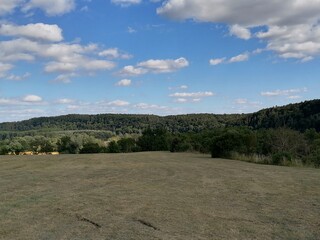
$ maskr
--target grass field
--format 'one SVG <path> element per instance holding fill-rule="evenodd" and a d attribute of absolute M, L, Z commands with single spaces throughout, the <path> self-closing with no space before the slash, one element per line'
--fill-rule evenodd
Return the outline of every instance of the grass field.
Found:
<path fill-rule="evenodd" d="M 178 154 L 155 152 L 149 153 L 85 155 L 35 156 L 0 156 L 0 239 L 112 239 L 143 239 L 147 240 L 160 239 L 320 239 L 320 169 L 294 168 L 251 164 L 246 162 L 217 159 L 213 159 L 206 155 L 184 153 Z"/>

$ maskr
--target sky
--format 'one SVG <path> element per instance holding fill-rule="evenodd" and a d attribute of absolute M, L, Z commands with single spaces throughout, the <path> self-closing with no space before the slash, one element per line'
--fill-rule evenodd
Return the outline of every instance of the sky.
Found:
<path fill-rule="evenodd" d="M 320 86 L 320 0 L 165 0 L 0 0 L 0 122 L 17 121 L 42 116 L 52 116 L 76 113 L 83 114 L 115 113 L 168 115 L 194 113 L 250 113 L 265 108 L 319 98 Z"/>

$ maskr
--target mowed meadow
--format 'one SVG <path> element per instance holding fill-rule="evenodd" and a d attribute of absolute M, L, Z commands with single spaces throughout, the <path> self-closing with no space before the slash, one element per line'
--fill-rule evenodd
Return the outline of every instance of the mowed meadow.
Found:
<path fill-rule="evenodd" d="M 182 239 L 320 239 L 320 169 L 296 168 L 254 164 L 238 161 L 211 158 L 207 155 L 187 153 L 143 152 L 144 153 L 114 154 L 42 156 L 0 156 L 0 239 L 135 239 Z"/>

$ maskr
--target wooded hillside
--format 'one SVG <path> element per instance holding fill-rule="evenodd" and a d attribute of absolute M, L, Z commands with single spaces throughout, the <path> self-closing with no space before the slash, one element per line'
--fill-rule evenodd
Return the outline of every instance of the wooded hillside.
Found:
<path fill-rule="evenodd" d="M 268 108 L 252 114 L 225 114 L 221 115 L 213 114 L 194 114 L 166 116 L 146 115 L 118 114 L 79 115 L 74 114 L 54 117 L 43 117 L 17 122 L 0 123 L 0 132 L 25 131 L 33 131 L 42 130 L 50 131 L 73 130 L 99 130 L 110 131 L 116 134 L 121 133 L 140 133 L 147 128 L 164 128 L 171 132 L 200 132 L 204 130 L 209 130 L 226 126 L 248 126 L 254 129 L 285 127 L 300 131 L 313 128 L 320 132 L 320 100 L 313 100 L 296 104 L 292 104 L 280 107 Z"/>

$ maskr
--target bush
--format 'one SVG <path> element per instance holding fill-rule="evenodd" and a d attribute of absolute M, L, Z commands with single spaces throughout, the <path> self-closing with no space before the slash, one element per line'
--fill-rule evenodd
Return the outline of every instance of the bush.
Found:
<path fill-rule="evenodd" d="M 120 149 L 118 143 L 115 141 L 111 141 L 108 146 L 107 148 L 107 152 L 110 153 L 120 153 Z"/>
<path fill-rule="evenodd" d="M 6 146 L 2 146 L 1 148 L 0 146 L 0 155 L 4 155 L 8 154 L 9 150 Z"/>
<path fill-rule="evenodd" d="M 288 165 L 292 163 L 292 159 L 291 155 L 287 152 L 278 152 L 280 153 L 276 153 L 272 155 L 272 164 L 275 165 Z"/>
<path fill-rule="evenodd" d="M 80 153 L 84 154 L 87 153 L 100 153 L 102 150 L 99 144 L 97 143 L 90 142 L 85 144 L 84 143 L 82 150 L 81 148 Z"/>
<path fill-rule="evenodd" d="M 159 128 L 160 129 L 148 129 L 144 131 L 142 136 L 138 139 L 137 145 L 139 146 L 142 151 L 165 151 L 169 150 L 170 140 L 170 135 L 167 131 L 167 130 Z"/>
<path fill-rule="evenodd" d="M 135 139 L 131 138 L 123 138 L 121 139 L 120 139 L 117 143 L 119 147 L 120 152 L 126 153 L 139 151 L 138 150 L 138 148 L 137 148 Z"/>
<path fill-rule="evenodd" d="M 313 153 L 310 159 L 312 163 L 316 168 L 320 168 L 320 150 L 317 150 L 317 151 Z"/>
<path fill-rule="evenodd" d="M 172 139 L 170 146 L 170 152 L 183 152 L 192 151 L 192 145 L 185 139 L 181 137 L 176 137 Z"/>

